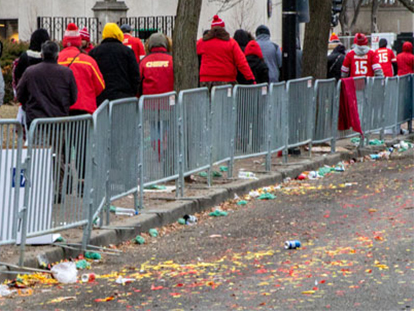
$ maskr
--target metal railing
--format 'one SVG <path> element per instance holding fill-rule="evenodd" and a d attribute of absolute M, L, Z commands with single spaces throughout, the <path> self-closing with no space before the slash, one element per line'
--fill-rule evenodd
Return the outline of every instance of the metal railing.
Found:
<path fill-rule="evenodd" d="M 240 159 L 264 155 L 268 152 L 268 143 L 267 128 L 269 120 L 268 107 L 268 84 L 259 84 L 257 85 L 236 85 L 234 88 L 234 98 L 237 116 L 236 121 L 235 155 L 234 159 Z"/>
<path fill-rule="evenodd" d="M 315 105 L 314 96 L 313 77 L 308 77 L 295 80 L 287 81 L 288 111 L 288 130 L 289 128 L 288 137 L 288 148 L 291 148 L 309 144 L 309 151 L 311 151 L 311 146 L 313 134 Z"/>
<path fill-rule="evenodd" d="M 336 133 L 341 82 L 336 85 L 333 80 L 317 80 L 314 86 L 311 78 L 305 78 L 286 83 L 267 84 L 248 86 L 221 86 L 213 88 L 211 96 L 206 88 L 181 91 L 177 99 L 175 92 L 164 94 L 132 98 L 103 103 L 92 116 L 38 119 L 32 122 L 28 136 L 28 149 L 23 148 L 23 134 L 21 125 L 13 120 L 0 120 L 1 134 L 0 175 L 3 181 L 0 186 L 0 226 L 0 245 L 21 242 L 21 265 L 23 260 L 27 238 L 77 227 L 84 227 L 82 249 L 86 249 L 93 221 L 106 210 L 106 223 L 110 224 L 109 209 L 110 202 L 133 193 L 135 208 L 143 207 L 143 187 L 176 180 L 177 195 L 184 196 L 184 177 L 203 170 L 209 170 L 209 176 L 214 165 L 229 161 L 229 177 L 235 160 L 258 156 L 266 156 L 266 169 L 270 171 L 271 155 L 282 150 L 287 157 L 287 147 L 330 141 L 333 150 L 337 137 Z M 410 122 L 413 117 L 413 75 L 395 78 L 354 78 L 355 94 L 357 99 L 364 135 L 390 128 L 395 128 L 405 122 Z"/>
<path fill-rule="evenodd" d="M 140 115 L 141 119 L 140 123 L 142 126 L 140 133 L 140 150 L 143 169 L 142 167 L 140 178 L 140 206 L 142 206 L 143 192 L 145 187 L 172 180 L 176 180 L 176 186 L 179 187 L 178 182 L 179 178 L 178 169 L 179 148 L 178 137 L 179 107 L 176 101 L 176 92 L 150 96 L 141 96 L 139 103 Z"/>
<path fill-rule="evenodd" d="M 25 193 L 20 189 L 25 187 L 25 180 L 24 171 L 22 168 L 23 151 L 26 157 L 26 150 L 23 150 L 23 130 L 21 125 L 18 121 L 8 120 L 0 120 L 0 148 L 1 146 L 0 155 L 0 234 L 0 245 L 5 244 L 15 243 L 17 236 L 17 227 L 18 213 L 23 204 L 22 194 Z"/>
<path fill-rule="evenodd" d="M 313 140 L 313 143 L 320 143 L 330 141 L 331 143 L 331 152 L 335 152 L 335 139 L 337 135 L 337 130 L 339 107 L 339 98 L 335 79 L 331 79 L 327 80 L 317 80 L 315 84 L 315 100 L 316 104 L 315 119 L 315 128 Z"/>
<path fill-rule="evenodd" d="M 181 170 L 181 185 L 184 185 L 184 177 L 189 176 L 199 171 L 206 170 L 210 167 L 210 145 L 211 143 L 209 122 L 210 118 L 210 106 L 209 93 L 207 88 L 196 89 L 181 91 L 179 95 L 179 102 L 180 116 L 179 127 L 180 152 L 180 162 L 183 168 Z M 185 190 L 181 187 L 181 191 Z"/>

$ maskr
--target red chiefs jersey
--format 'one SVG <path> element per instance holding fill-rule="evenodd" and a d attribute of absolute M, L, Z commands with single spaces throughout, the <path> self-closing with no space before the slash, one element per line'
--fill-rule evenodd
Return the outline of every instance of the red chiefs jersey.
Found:
<path fill-rule="evenodd" d="M 365 76 L 370 77 L 374 76 L 374 71 L 381 69 L 381 65 L 380 65 L 378 57 L 373 50 L 369 50 L 367 54 L 360 56 L 357 55 L 354 50 L 351 50 L 346 56 L 343 63 L 341 71 L 349 75 L 349 77 L 354 77 Z"/>
<path fill-rule="evenodd" d="M 124 33 L 124 37 L 123 44 L 133 50 L 137 60 L 138 65 L 142 56 L 145 56 L 145 49 L 143 45 L 141 40 L 138 38 L 134 37 L 131 35 L 127 33 Z"/>
<path fill-rule="evenodd" d="M 394 53 L 391 49 L 384 47 L 385 48 L 380 48 L 375 51 L 375 53 L 378 57 L 380 63 L 385 77 L 390 77 L 394 76 L 392 63 L 398 62 L 397 61 L 397 59 Z"/>

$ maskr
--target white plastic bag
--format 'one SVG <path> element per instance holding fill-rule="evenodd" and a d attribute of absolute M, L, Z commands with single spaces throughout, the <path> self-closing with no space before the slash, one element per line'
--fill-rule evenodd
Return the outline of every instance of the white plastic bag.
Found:
<path fill-rule="evenodd" d="M 73 262 L 64 262 L 53 266 L 51 270 L 55 279 L 59 282 L 65 284 L 76 283 L 77 281 L 77 274 L 78 272 L 76 268 L 76 264 Z"/>

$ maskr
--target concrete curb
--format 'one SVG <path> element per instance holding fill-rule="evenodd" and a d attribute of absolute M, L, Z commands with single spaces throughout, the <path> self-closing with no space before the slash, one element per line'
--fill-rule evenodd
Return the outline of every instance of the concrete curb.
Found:
<path fill-rule="evenodd" d="M 353 151 L 330 154 L 305 160 L 299 164 L 294 164 L 284 167 L 279 168 L 277 172 L 268 172 L 262 176 L 258 175 L 259 180 L 238 180 L 231 184 L 211 187 L 208 195 L 201 197 L 188 197 L 183 200 L 179 199 L 165 209 L 145 210 L 140 214 L 139 219 L 131 218 L 127 219 L 123 225 L 127 227 L 133 227 L 133 230 L 127 229 L 93 230 L 90 244 L 101 246 L 117 245 L 127 240 L 133 239 L 142 232 L 147 232 L 151 228 L 161 227 L 174 222 L 179 218 L 186 214 L 193 214 L 213 207 L 229 199 L 233 199 L 235 194 L 242 195 L 247 193 L 251 190 L 282 182 L 286 177 L 295 178 L 303 171 L 316 170 L 325 165 L 332 166 L 343 160 L 348 160 L 358 157 L 362 157 L 373 152 L 384 150 L 384 146 L 370 146 Z M 77 250 L 73 250 L 57 247 L 51 247 L 42 255 L 51 263 L 56 262 L 66 258 L 76 258 L 81 252 Z M 28 255 L 25 259 L 24 263 L 24 267 L 39 268 L 37 257 Z M 3 281 L 10 275 L 5 273 L 9 268 L 0 265 L 0 281 Z M 406 139 L 414 137 L 410 135 Z M 391 143 L 387 141 L 387 146 Z"/>

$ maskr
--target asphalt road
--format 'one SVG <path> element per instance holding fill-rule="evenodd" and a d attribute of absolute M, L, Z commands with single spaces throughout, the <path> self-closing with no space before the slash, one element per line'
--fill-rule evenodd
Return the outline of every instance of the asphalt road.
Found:
<path fill-rule="evenodd" d="M 171 226 L 161 229 L 158 238 L 146 237 L 147 243 L 143 245 L 127 243 L 119 248 L 125 252 L 120 257 L 104 256 L 101 263 L 93 263 L 90 271 L 97 274 L 96 282 L 71 285 L 37 285 L 32 296 L 0 299 L 0 310 L 240 310 L 414 310 L 414 159 L 412 151 L 389 161 L 364 162 L 351 165 L 342 173 L 335 173 L 315 181 L 290 182 L 274 192 L 276 199 L 267 201 L 252 199 L 244 207 L 228 202 L 222 208 L 228 212 L 228 216 L 213 218 L 204 213 L 196 226 Z M 302 247 L 295 250 L 284 250 L 285 240 L 301 240 Z M 122 285 L 114 281 L 120 276 L 134 278 L 133 282 Z M 58 300 L 63 297 L 70 297 L 75 300 Z"/>

